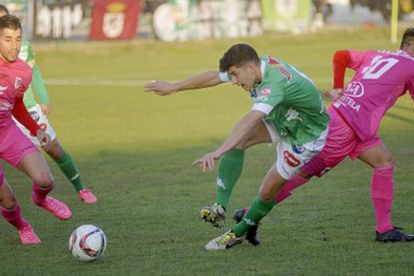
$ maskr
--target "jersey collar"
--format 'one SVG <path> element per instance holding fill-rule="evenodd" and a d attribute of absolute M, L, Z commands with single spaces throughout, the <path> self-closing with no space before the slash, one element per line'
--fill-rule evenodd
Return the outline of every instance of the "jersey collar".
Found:
<path fill-rule="evenodd" d="M 265 75 L 266 63 L 262 60 L 261 59 L 261 64 L 260 68 L 262 76 L 262 80 L 263 82 L 264 73 Z"/>

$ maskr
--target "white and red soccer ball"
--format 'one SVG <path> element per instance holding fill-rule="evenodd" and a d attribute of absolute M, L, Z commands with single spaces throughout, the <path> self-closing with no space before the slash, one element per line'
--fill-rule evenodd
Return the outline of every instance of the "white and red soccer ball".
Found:
<path fill-rule="evenodd" d="M 99 258 L 104 254 L 107 244 L 106 237 L 103 231 L 99 228 L 93 225 L 86 224 L 81 226 L 74 230 L 70 237 L 69 243 L 69 247 L 70 251 L 74 257 L 81 261 L 93 261 Z"/>

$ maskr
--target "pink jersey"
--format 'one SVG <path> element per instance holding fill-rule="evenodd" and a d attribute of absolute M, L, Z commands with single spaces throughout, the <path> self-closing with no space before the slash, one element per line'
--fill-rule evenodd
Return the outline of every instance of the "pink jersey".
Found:
<path fill-rule="evenodd" d="M 2 135 L 9 126 L 14 123 L 12 119 L 11 112 L 14 106 L 16 96 L 22 96 L 27 89 L 31 81 L 32 75 L 32 70 L 25 62 L 18 58 L 14 63 L 7 62 L 0 58 L 0 135 Z"/>
<path fill-rule="evenodd" d="M 340 113 L 362 141 L 370 140 L 377 135 L 381 120 L 387 110 L 391 108 L 400 96 L 404 95 L 407 89 L 414 100 L 414 57 L 409 52 L 402 50 L 397 51 L 349 51 L 351 59 L 350 68 L 356 71 L 355 75 L 345 88 L 344 95 L 337 101 L 333 105 Z"/>

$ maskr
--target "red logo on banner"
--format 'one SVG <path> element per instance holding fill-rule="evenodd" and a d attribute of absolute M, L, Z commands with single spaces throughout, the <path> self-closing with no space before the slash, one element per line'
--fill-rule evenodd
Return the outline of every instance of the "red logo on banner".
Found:
<path fill-rule="evenodd" d="M 136 35 L 138 24 L 139 15 L 141 11 L 142 0 L 96 0 L 92 12 L 92 22 L 90 35 L 90 39 L 103 40 L 133 39 Z"/>
<path fill-rule="evenodd" d="M 300 163 L 299 159 L 298 161 L 297 159 L 294 155 L 287 151 L 284 151 L 284 160 L 289 166 L 293 167 L 297 167 Z"/>

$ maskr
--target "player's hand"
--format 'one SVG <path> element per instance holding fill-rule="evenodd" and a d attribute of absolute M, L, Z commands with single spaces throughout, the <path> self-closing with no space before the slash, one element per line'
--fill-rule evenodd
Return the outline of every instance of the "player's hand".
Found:
<path fill-rule="evenodd" d="M 331 98 L 332 101 L 336 101 L 337 100 L 343 95 L 344 91 L 343 89 L 339 88 L 337 89 L 333 89 L 330 91 L 326 91 L 325 90 L 324 95 L 327 97 Z"/>
<path fill-rule="evenodd" d="M 44 132 L 43 130 L 39 129 L 38 131 L 37 129 L 36 135 L 37 139 L 38 139 L 43 150 L 47 152 L 50 148 L 51 144 L 51 140 L 50 135 Z"/>
<path fill-rule="evenodd" d="M 51 105 L 49 104 L 40 104 L 42 112 L 43 112 L 48 118 L 51 111 Z"/>
<path fill-rule="evenodd" d="M 215 167 L 215 164 L 217 160 L 221 157 L 221 155 L 218 151 L 214 151 L 205 155 L 201 158 L 194 161 L 192 165 L 196 165 L 202 168 L 203 172 L 206 172 L 207 167 L 211 172 Z"/>
<path fill-rule="evenodd" d="M 145 92 L 153 92 L 161 96 L 166 96 L 171 94 L 175 92 L 174 87 L 174 85 L 168 82 L 162 81 L 152 81 L 145 84 L 144 89 Z"/>

